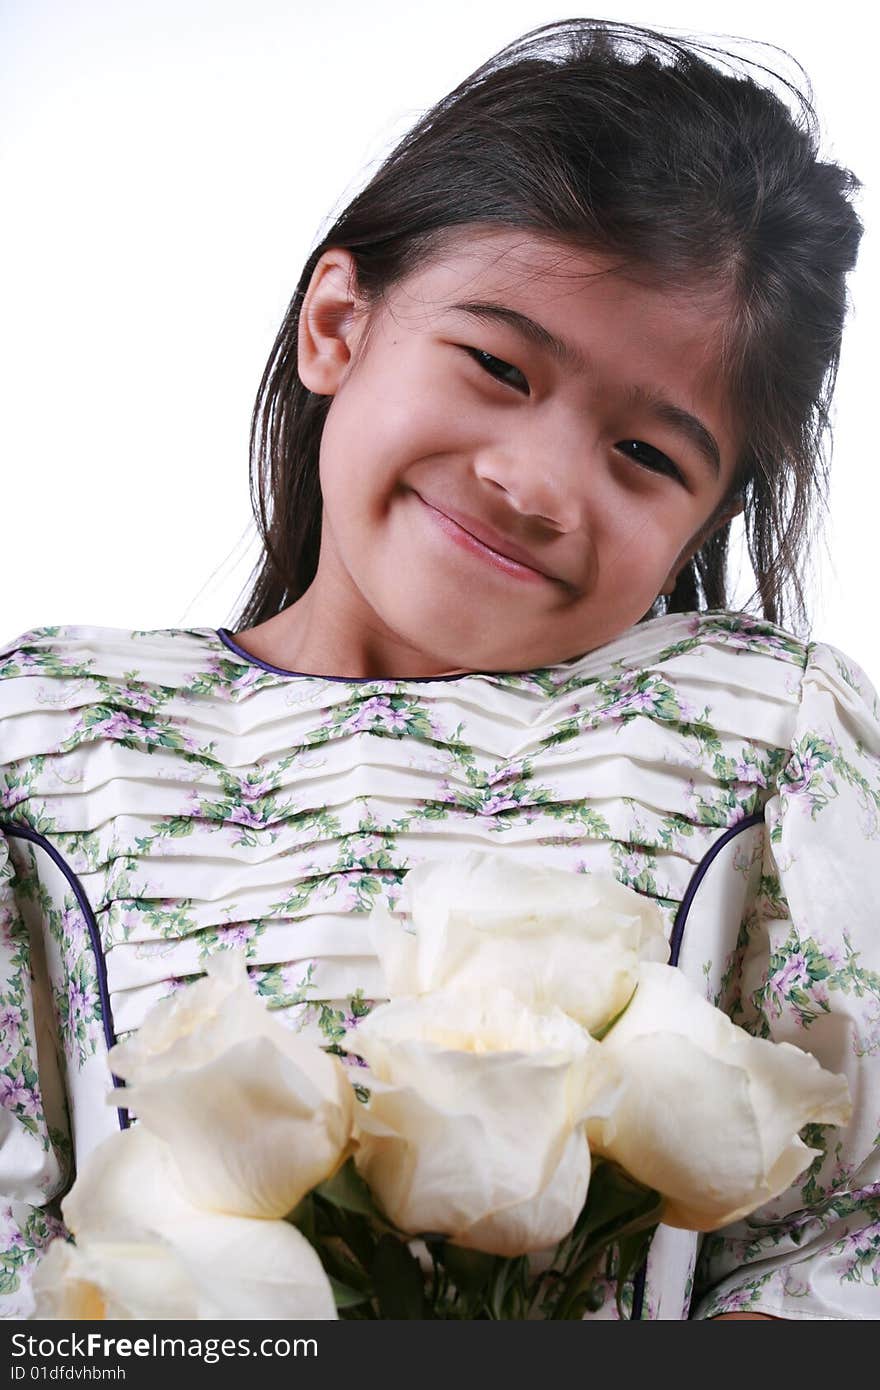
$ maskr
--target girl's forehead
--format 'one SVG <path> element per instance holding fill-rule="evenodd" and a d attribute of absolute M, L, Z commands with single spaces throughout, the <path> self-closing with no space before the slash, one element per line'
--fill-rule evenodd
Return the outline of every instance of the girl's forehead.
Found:
<path fill-rule="evenodd" d="M 584 278 L 608 274 L 618 264 L 611 257 L 525 230 L 480 227 L 465 230 L 456 229 L 428 254 L 424 262 L 406 277 L 404 284 L 424 286 L 473 280 L 480 282 L 499 282 L 512 289 L 526 289 L 535 282 L 560 281 L 560 288 L 584 282 Z"/>
<path fill-rule="evenodd" d="M 452 300 L 487 291 L 510 297 L 511 302 L 550 306 L 572 300 L 630 307 L 639 313 L 648 310 L 677 317 L 711 329 L 728 317 L 730 302 L 729 286 L 705 277 L 668 283 L 655 268 L 607 252 L 521 229 L 493 228 L 480 225 L 451 231 L 397 287 L 397 299 L 417 305 L 442 307 Z"/>
<path fill-rule="evenodd" d="M 714 384 L 720 376 L 720 349 L 730 309 L 730 292 L 717 281 L 665 284 L 653 269 L 598 251 L 522 230 L 479 228 L 451 236 L 393 289 L 390 296 L 394 320 L 427 332 L 449 312 L 493 307 L 509 311 L 508 322 L 539 343 L 543 330 L 546 348 L 564 365 L 581 371 L 598 344 L 607 356 L 612 350 L 665 360 L 673 371 L 676 360 L 682 370 Z"/>

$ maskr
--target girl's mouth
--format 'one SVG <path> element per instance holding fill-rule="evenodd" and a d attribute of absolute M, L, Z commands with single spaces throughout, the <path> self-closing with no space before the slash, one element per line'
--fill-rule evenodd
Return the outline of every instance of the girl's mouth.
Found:
<path fill-rule="evenodd" d="M 542 584 L 554 583 L 550 576 L 532 567 L 501 553 L 478 538 L 451 517 L 415 493 L 427 516 L 454 544 L 509 576 L 524 582 Z"/>

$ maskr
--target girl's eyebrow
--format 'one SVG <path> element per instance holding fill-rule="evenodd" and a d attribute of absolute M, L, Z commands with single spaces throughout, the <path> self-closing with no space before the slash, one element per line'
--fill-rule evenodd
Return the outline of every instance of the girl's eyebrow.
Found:
<path fill-rule="evenodd" d="M 522 338 L 552 356 L 554 360 L 577 375 L 588 375 L 591 367 L 581 350 L 553 333 L 544 326 L 523 313 L 508 306 L 488 301 L 466 301 L 445 305 L 445 311 L 464 313 L 479 321 L 504 323 Z M 643 409 L 687 439 L 710 469 L 716 481 L 720 478 L 721 460 L 718 443 L 703 421 L 669 399 L 662 391 L 634 385 L 627 391 L 628 403 Z"/>

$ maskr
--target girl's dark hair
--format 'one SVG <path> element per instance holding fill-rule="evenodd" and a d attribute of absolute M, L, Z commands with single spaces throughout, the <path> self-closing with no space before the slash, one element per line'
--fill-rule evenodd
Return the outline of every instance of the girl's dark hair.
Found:
<path fill-rule="evenodd" d="M 818 122 L 806 73 L 807 96 L 778 72 L 703 42 L 605 20 L 573 19 L 542 26 L 503 48 L 424 115 L 332 225 L 305 265 L 261 382 L 251 426 L 251 496 L 264 550 L 236 625 L 247 628 L 277 614 L 305 592 L 317 571 L 322 509 L 318 469 L 321 430 L 333 397 L 314 395 L 301 384 L 297 369 L 298 315 L 316 263 L 328 247 L 346 248 L 355 260 L 360 293 L 369 309 L 396 283 L 424 264 L 455 228 L 474 224 L 523 229 L 590 252 L 611 253 L 634 272 L 670 288 L 710 286 L 730 305 L 720 356 L 729 402 L 746 435 L 732 486 L 717 512 L 738 493 L 743 504 L 746 544 L 758 584 L 744 608 L 759 602 L 761 617 L 802 631 L 808 623 L 803 577 L 817 504 L 827 508 L 829 418 L 847 306 L 845 275 L 854 266 L 863 226 L 846 197 L 862 186 L 848 169 L 817 159 Z M 645 619 L 667 612 L 727 608 L 728 520 L 682 569 L 672 596 L 659 596 Z M 798 109 L 733 65 L 742 61 L 783 84 Z"/>

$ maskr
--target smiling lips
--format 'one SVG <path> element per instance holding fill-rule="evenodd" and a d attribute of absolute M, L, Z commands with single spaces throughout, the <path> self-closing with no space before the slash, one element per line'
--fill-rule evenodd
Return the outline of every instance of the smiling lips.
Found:
<path fill-rule="evenodd" d="M 553 581 L 556 577 L 539 568 L 532 554 L 482 521 L 449 507 L 437 508 L 420 497 L 422 502 L 451 539 L 465 548 L 494 564 L 498 568 L 514 577 L 535 582 Z"/>

